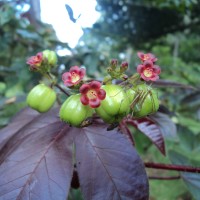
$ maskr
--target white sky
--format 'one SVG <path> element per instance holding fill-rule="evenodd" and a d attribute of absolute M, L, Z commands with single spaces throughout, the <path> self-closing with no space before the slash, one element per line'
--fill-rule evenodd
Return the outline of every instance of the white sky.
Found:
<path fill-rule="evenodd" d="M 52 24 L 56 32 L 57 36 L 62 42 L 67 42 L 71 48 L 75 47 L 80 37 L 82 36 L 83 32 L 81 27 L 91 27 L 96 21 L 100 16 L 100 12 L 99 14 L 95 9 L 96 4 L 96 0 L 40 0 L 41 6 L 41 18 L 43 22 L 50 24 Z M 74 18 L 76 18 L 81 14 L 80 18 L 78 19 L 76 23 L 73 23 L 69 18 L 69 16 L 65 7 L 66 2 L 73 10 L 74 14 Z"/>

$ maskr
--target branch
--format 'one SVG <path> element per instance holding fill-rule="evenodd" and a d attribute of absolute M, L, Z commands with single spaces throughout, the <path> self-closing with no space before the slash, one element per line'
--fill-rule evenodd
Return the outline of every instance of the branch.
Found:
<path fill-rule="evenodd" d="M 179 176 L 170 176 L 166 177 L 152 176 L 147 177 L 152 180 L 176 180 L 181 178 L 180 174 Z"/>
<path fill-rule="evenodd" d="M 151 168 L 158 169 L 169 170 L 180 171 L 185 172 L 200 173 L 200 168 L 196 167 L 187 166 L 177 165 L 168 164 L 156 163 L 144 163 L 146 168 Z"/>
<path fill-rule="evenodd" d="M 53 85 L 62 91 L 62 92 L 68 96 L 70 96 L 69 92 L 68 94 L 67 91 L 64 90 L 61 86 L 56 83 L 56 84 Z"/>

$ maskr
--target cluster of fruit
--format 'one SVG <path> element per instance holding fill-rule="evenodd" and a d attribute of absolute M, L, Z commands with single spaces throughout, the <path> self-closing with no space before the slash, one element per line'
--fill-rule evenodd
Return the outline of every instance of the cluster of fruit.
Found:
<path fill-rule="evenodd" d="M 156 91 L 151 86 L 147 85 L 145 81 L 154 81 L 157 79 L 160 72 L 160 68 L 154 64 L 157 59 L 153 54 L 144 54 L 139 52 L 138 55 L 142 62 L 142 64 L 137 66 L 137 73 L 130 77 L 125 74 L 124 73 L 128 67 L 128 63 L 122 63 L 119 68 L 116 60 L 112 60 L 110 65 L 108 68 L 108 75 L 101 84 L 99 81 L 84 82 L 83 79 L 85 75 L 85 68 L 80 68 L 76 66 L 71 67 L 70 70 L 62 75 L 62 79 L 65 85 L 72 90 L 75 89 L 79 89 L 79 93 L 70 95 L 61 106 L 60 111 L 60 119 L 65 122 L 73 126 L 81 127 L 86 119 L 93 117 L 94 112 L 107 123 L 121 122 L 122 118 L 130 114 L 136 118 L 144 117 L 152 113 L 156 112 L 159 106 L 159 102 Z M 39 84 L 30 91 L 27 97 L 27 102 L 30 107 L 40 112 L 47 112 L 53 105 L 56 100 L 56 93 L 53 88 L 43 84 Z M 42 74 L 49 73 L 52 66 L 56 64 L 57 59 L 55 53 L 46 49 L 44 52 L 40 52 L 35 56 L 30 57 L 27 62 L 30 66 L 30 70 L 42 72 Z M 113 79 L 121 79 L 120 84 L 112 84 Z M 54 82 L 50 85 L 53 86 Z"/>

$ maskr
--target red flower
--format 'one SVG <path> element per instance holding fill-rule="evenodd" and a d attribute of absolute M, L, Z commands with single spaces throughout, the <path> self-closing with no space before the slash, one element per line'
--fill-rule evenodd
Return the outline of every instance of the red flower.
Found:
<path fill-rule="evenodd" d="M 145 61 L 142 65 L 138 65 L 137 70 L 137 72 L 142 76 L 140 77 L 146 81 L 157 81 L 155 80 L 159 79 L 159 78 L 158 74 L 159 75 L 161 71 L 159 66 L 153 64 L 153 62 L 148 60 L 149 61 Z"/>
<path fill-rule="evenodd" d="M 62 81 L 63 79 L 64 85 L 71 87 L 69 86 L 72 86 L 77 85 L 83 78 L 85 74 L 85 69 L 83 68 L 79 68 L 78 66 L 74 66 L 70 68 L 69 72 L 65 72 L 62 76 Z"/>
<path fill-rule="evenodd" d="M 83 105 L 88 105 L 88 103 L 90 107 L 95 108 L 99 107 L 100 105 L 101 100 L 104 100 L 106 96 L 106 94 L 105 90 L 101 89 L 101 83 L 97 81 L 93 81 L 87 84 L 83 84 L 80 88 L 80 93 L 82 94 L 81 99 L 80 99 Z"/>
<path fill-rule="evenodd" d="M 157 61 L 157 58 L 155 57 L 156 56 L 150 53 L 145 54 L 142 52 L 138 52 L 137 54 L 141 61 L 144 62 L 148 60 L 153 62 L 153 63 Z"/>
<path fill-rule="evenodd" d="M 30 65 L 30 69 L 33 70 L 37 70 L 39 66 L 40 67 L 41 66 L 43 59 L 43 54 L 44 53 L 40 52 L 35 55 L 37 56 L 32 56 L 28 58 L 26 63 Z"/>

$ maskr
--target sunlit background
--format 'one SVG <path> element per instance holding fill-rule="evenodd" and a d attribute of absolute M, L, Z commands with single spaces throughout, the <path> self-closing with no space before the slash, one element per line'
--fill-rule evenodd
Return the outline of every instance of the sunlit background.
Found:
<path fill-rule="evenodd" d="M 87 0 L 87 2 L 82 0 L 59 0 L 55 1 L 49 0 L 40 0 L 41 5 L 41 20 L 46 23 L 51 24 L 54 28 L 56 32 L 58 38 L 63 42 L 67 42 L 71 48 L 75 47 L 79 39 L 82 35 L 83 33 L 82 28 L 89 27 L 91 27 L 95 21 L 99 18 L 100 14 L 100 13 L 95 10 L 96 4 L 97 4 L 95 0 Z M 76 23 L 72 22 L 69 17 L 69 15 L 65 7 L 65 4 L 68 4 L 73 10 L 74 18 L 77 19 Z"/>

